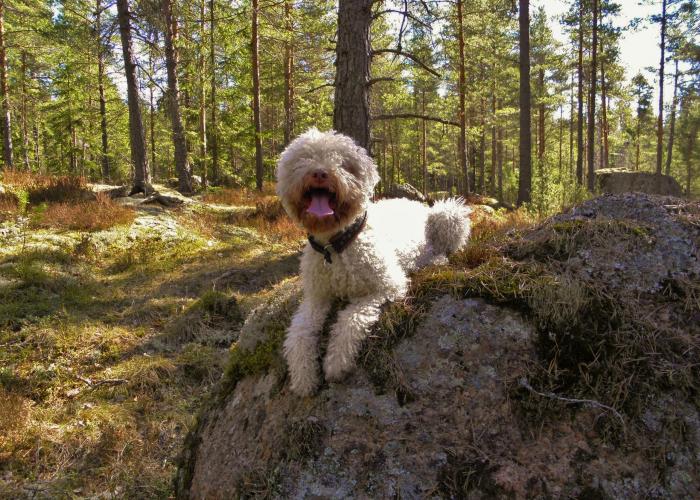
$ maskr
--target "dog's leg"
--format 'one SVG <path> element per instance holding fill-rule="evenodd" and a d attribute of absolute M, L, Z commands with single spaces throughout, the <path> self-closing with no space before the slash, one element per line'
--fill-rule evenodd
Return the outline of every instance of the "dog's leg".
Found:
<path fill-rule="evenodd" d="M 331 332 L 331 337 L 324 361 L 324 373 L 327 380 L 336 382 L 355 367 L 355 362 L 363 341 L 379 318 L 381 305 L 388 299 L 383 295 L 362 297 L 352 300 L 350 304 L 338 314 L 338 318 Z"/>
<path fill-rule="evenodd" d="M 318 386 L 319 381 L 318 366 L 318 338 L 331 305 L 330 301 L 315 297 L 305 297 L 299 308 L 293 317 L 284 342 L 284 353 L 289 369 L 292 390 L 299 395 L 305 396 L 313 394 Z"/>

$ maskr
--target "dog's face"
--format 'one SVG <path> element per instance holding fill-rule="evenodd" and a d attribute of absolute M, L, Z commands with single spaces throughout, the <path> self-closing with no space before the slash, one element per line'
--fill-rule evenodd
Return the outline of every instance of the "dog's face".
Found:
<path fill-rule="evenodd" d="M 331 233 L 339 230 L 350 223 L 363 212 L 379 179 L 376 166 L 364 149 L 356 145 L 351 138 L 335 132 L 321 132 L 312 128 L 289 144 L 282 154 L 277 167 L 277 192 L 287 212 L 293 220 L 300 224 L 311 234 Z"/>

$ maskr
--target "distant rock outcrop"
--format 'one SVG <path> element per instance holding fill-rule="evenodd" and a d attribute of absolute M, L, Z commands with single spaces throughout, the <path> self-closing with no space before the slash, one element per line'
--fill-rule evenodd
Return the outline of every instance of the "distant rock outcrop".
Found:
<path fill-rule="evenodd" d="M 218 392 L 201 415 L 187 442 L 177 480 L 179 498 L 279 497 L 284 498 L 542 498 L 700 498 L 700 402 L 697 397 L 700 375 L 700 205 L 675 198 L 634 194 L 599 197 L 525 231 L 508 231 L 475 240 L 447 266 L 423 270 L 415 276 L 408 301 L 389 305 L 360 358 L 358 370 L 342 383 L 324 385 L 315 397 L 300 398 L 290 392 L 280 347 L 289 318 L 299 299 L 299 285 L 289 281 L 272 292 L 269 302 L 255 310 L 245 324 Z"/>
<path fill-rule="evenodd" d="M 385 194 L 386 198 L 404 198 L 416 201 L 425 202 L 427 201 L 426 197 L 416 188 L 410 184 L 405 183 L 403 184 L 395 184 L 389 187 L 389 188 Z"/>
<path fill-rule="evenodd" d="M 682 190 L 679 184 L 673 177 L 665 175 L 659 175 L 648 172 L 631 171 L 623 168 L 610 168 L 608 169 L 601 169 L 596 171 L 596 181 L 601 192 L 615 194 L 629 192 L 640 192 L 650 194 L 677 196 L 682 196 Z"/>

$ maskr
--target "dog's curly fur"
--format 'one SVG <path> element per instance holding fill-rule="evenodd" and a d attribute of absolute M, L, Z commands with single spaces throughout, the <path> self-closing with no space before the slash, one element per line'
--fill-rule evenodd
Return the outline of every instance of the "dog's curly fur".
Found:
<path fill-rule="evenodd" d="M 403 199 L 383 200 L 372 204 L 373 189 L 379 180 L 376 165 L 363 148 L 356 145 L 351 138 L 335 132 L 321 132 L 311 129 L 293 141 L 282 154 L 277 169 L 277 191 L 287 212 L 293 220 L 300 224 L 321 244 L 326 244 L 332 236 L 342 231 L 367 211 L 366 225 L 354 241 L 340 254 L 332 252 L 332 263 L 325 262 L 323 256 L 307 244 L 301 259 L 303 300 L 290 325 L 284 344 L 284 352 L 289 368 L 292 390 L 301 395 L 313 394 L 319 385 L 318 354 L 318 337 L 333 301 L 338 298 L 347 300 L 349 304 L 339 313 L 336 323 L 332 326 L 328 348 L 322 365 L 326 380 L 337 381 L 354 368 L 358 352 L 371 327 L 378 319 L 382 304 L 406 295 L 409 271 L 428 264 L 444 262 L 447 255 L 465 244 L 469 234 L 469 210 L 458 198 L 435 203 L 432 209 L 418 202 Z M 333 215 L 317 216 L 308 210 L 313 190 L 323 190 L 331 201 Z"/>

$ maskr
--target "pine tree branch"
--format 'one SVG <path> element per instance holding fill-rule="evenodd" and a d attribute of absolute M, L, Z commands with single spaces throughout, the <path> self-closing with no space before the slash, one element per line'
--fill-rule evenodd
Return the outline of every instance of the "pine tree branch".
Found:
<path fill-rule="evenodd" d="M 429 115 L 424 115 L 416 113 L 397 113 L 395 114 L 385 114 L 375 115 L 371 117 L 371 120 L 381 120 L 404 119 L 423 119 L 429 121 L 433 121 L 447 125 L 459 127 L 459 123 L 457 122 Z"/>
<path fill-rule="evenodd" d="M 442 76 L 435 70 L 431 68 L 417 57 L 413 54 L 399 49 L 392 49 L 388 48 L 386 49 L 380 49 L 372 50 L 370 55 L 373 57 L 378 54 L 391 53 L 403 56 L 413 61 L 419 66 L 426 71 L 439 78 Z"/>
<path fill-rule="evenodd" d="M 379 82 L 386 81 L 393 82 L 398 81 L 398 79 L 391 77 L 376 77 L 378 78 L 373 78 L 368 81 L 366 85 L 369 87 Z"/>
<path fill-rule="evenodd" d="M 324 83 L 324 84 L 314 87 L 308 90 L 307 93 L 312 93 L 323 88 L 330 87 L 335 87 L 335 83 Z"/>
<path fill-rule="evenodd" d="M 378 12 L 372 15 L 372 20 L 375 20 L 383 15 L 391 13 L 399 14 L 403 16 L 407 17 L 416 23 L 424 27 L 429 30 L 433 30 L 431 26 L 407 11 L 398 10 L 394 9 L 386 9 Z"/>

